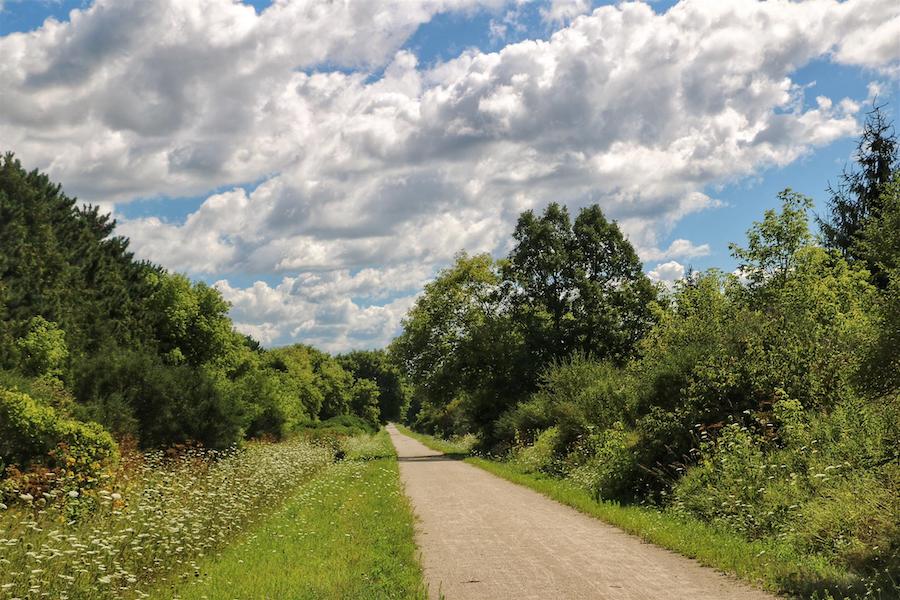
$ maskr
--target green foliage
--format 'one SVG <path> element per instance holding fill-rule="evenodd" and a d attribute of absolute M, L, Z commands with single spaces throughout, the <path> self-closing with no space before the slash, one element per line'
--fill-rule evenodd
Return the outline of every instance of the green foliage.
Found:
<path fill-rule="evenodd" d="M 600 432 L 592 434 L 582 446 L 582 451 L 587 457 L 585 461 L 570 471 L 570 479 L 583 488 L 591 492 L 596 499 L 618 500 L 633 498 L 633 485 L 638 467 L 634 450 L 635 436 L 624 428 L 621 422 Z"/>
<path fill-rule="evenodd" d="M 354 382 L 352 389 L 351 409 L 353 413 L 376 426 L 380 421 L 379 403 L 380 391 L 378 386 L 374 381 L 367 379 L 361 379 Z"/>
<path fill-rule="evenodd" d="M 114 343 L 131 347 L 152 341 L 148 325 L 146 299 L 149 293 L 145 276 L 156 268 L 144 263 L 134 261 L 124 238 L 113 235 L 114 222 L 95 207 L 79 206 L 44 175 L 36 171 L 26 172 L 10 153 L 0 158 L 0 263 L 0 295 L 6 308 L 2 317 L 8 330 L 21 337 L 32 317 L 41 316 L 63 330 L 70 355 L 75 360 L 103 345 Z"/>
<path fill-rule="evenodd" d="M 152 271 L 147 277 L 152 291 L 147 304 L 154 321 L 153 328 L 161 353 L 169 364 L 185 364 L 197 366 L 215 361 L 232 334 L 232 325 L 227 313 L 229 307 L 218 291 L 201 282 L 193 283 L 184 276 Z"/>
<path fill-rule="evenodd" d="M 882 274 L 884 292 L 880 298 L 876 313 L 878 337 L 866 359 L 862 385 L 875 393 L 886 393 L 900 388 L 900 339 L 900 170 L 898 170 L 891 181 L 883 187 L 880 212 L 868 222 L 861 243 L 863 252 L 877 267 L 877 272 Z"/>
<path fill-rule="evenodd" d="M 871 255 L 864 244 L 860 244 L 871 219 L 876 218 L 883 209 L 882 196 L 885 186 L 893 179 L 900 168 L 896 135 L 881 106 L 875 106 L 867 115 L 854 159 L 854 166 L 850 169 L 845 168 L 836 187 L 829 186 L 830 197 L 829 202 L 830 216 L 819 220 L 826 246 L 837 251 L 846 258 L 860 260 L 880 280 L 881 270 L 877 256 Z"/>
<path fill-rule="evenodd" d="M 607 221 L 597 205 L 582 210 L 573 224 L 565 208 L 552 203 L 540 217 L 529 211 L 521 215 L 513 237 L 515 245 L 507 260 L 496 263 L 486 256 L 459 255 L 454 266 L 443 271 L 426 289 L 404 321 L 404 330 L 390 350 L 414 386 L 413 404 L 419 415 L 416 423 L 430 430 L 450 433 L 472 428 L 485 447 L 497 452 L 509 447 L 519 426 L 508 412 L 538 389 L 540 374 L 555 363 L 579 354 L 621 365 L 631 356 L 638 341 L 653 322 L 649 303 L 657 293 L 644 274 L 635 251 L 614 222 Z M 562 435 L 570 436 L 572 428 L 566 428 Z"/>
<path fill-rule="evenodd" d="M 241 439 L 247 418 L 246 410 L 233 395 L 225 394 L 214 376 L 204 369 L 183 365 L 168 365 L 157 355 L 144 352 L 112 349 L 84 362 L 75 382 L 75 395 L 81 405 L 81 417 L 101 422 L 117 434 L 137 437 L 143 446 L 150 447 L 194 440 L 214 449 L 226 447 Z"/>
<path fill-rule="evenodd" d="M 118 455 L 118 448 L 111 436 L 96 423 L 83 423 L 62 417 L 51 407 L 42 405 L 24 393 L 0 388 L 0 466 L 14 466 L 22 471 L 36 464 L 43 464 L 52 469 L 72 470 L 86 477 L 96 474 L 101 467 L 115 460 Z"/>
<path fill-rule="evenodd" d="M 750 538 L 779 537 L 805 552 L 825 554 L 856 569 L 896 569 L 900 564 L 900 486 L 896 462 L 897 424 L 900 420 L 900 411 L 895 400 L 874 404 L 848 399 L 828 413 L 804 411 L 799 401 L 784 397 L 775 403 L 772 422 L 758 431 L 735 424 L 725 427 L 718 436 L 706 438 L 700 448 L 701 460 L 675 485 L 674 496 L 676 510 L 719 523 Z"/>
<path fill-rule="evenodd" d="M 367 351 L 354 351 L 337 357 L 340 364 L 358 380 L 363 379 L 374 381 L 378 388 L 378 405 L 381 422 L 394 421 L 401 421 L 406 419 L 411 399 L 411 389 L 399 367 L 394 362 L 390 354 L 384 350 L 371 350 Z"/>
<path fill-rule="evenodd" d="M 510 303 L 512 320 L 521 328 L 533 365 L 544 365 L 578 351 L 604 359 L 624 362 L 650 324 L 648 304 L 655 296 L 654 289 L 643 272 L 641 261 L 614 221 L 608 222 L 598 205 L 594 205 L 582 210 L 573 224 L 565 207 L 552 203 L 539 218 L 530 210 L 521 215 L 513 235 L 515 245 L 503 267 L 504 300 Z"/>
<path fill-rule="evenodd" d="M 541 472 L 552 475 L 563 475 L 564 467 L 559 457 L 559 449 L 561 445 L 560 430 L 558 426 L 552 426 L 537 435 L 532 445 L 522 447 L 515 454 L 513 459 L 525 472 L 534 473 Z"/>
<path fill-rule="evenodd" d="M 499 420 L 497 435 L 524 444 L 533 443 L 538 433 L 550 427 L 558 427 L 559 451 L 567 454 L 579 440 L 593 432 L 605 429 L 623 418 L 626 404 L 626 384 L 625 377 L 621 370 L 610 364 L 589 359 L 579 353 L 548 368 L 541 377 L 540 388 L 530 399 L 518 405 Z"/>
<path fill-rule="evenodd" d="M 808 212 L 814 204 L 811 199 L 788 188 L 777 195 L 783 204 L 780 213 L 770 209 L 766 211 L 763 221 L 755 223 L 747 233 L 747 247 L 743 248 L 735 244 L 730 245 L 733 256 L 739 261 L 739 271 L 748 279 L 751 290 L 764 289 L 771 286 L 777 287 L 784 284 L 795 270 L 797 253 L 803 248 L 811 243 L 812 239 L 808 224 Z"/>
<path fill-rule="evenodd" d="M 29 320 L 24 336 L 16 341 L 16 345 L 19 352 L 22 371 L 28 375 L 34 376 L 47 375 L 60 378 L 64 373 L 68 356 L 68 350 L 65 340 L 65 333 L 54 324 L 41 317 L 37 316 Z"/>

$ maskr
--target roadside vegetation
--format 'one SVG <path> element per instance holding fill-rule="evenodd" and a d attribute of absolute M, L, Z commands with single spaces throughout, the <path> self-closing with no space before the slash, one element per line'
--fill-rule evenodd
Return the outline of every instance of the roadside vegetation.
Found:
<path fill-rule="evenodd" d="M 193 447 L 184 448 L 174 455 L 159 451 L 126 453 L 115 470 L 100 473 L 88 486 L 72 475 L 46 493 L 21 492 L 18 503 L 0 512 L 0 591 L 0 598 L 54 597 L 91 598 L 139 597 L 149 584 L 174 572 L 194 575 L 202 558 L 216 552 L 275 505 L 331 463 L 333 456 L 331 450 L 301 441 L 289 441 L 278 444 L 252 443 L 241 449 L 217 451 Z"/>
<path fill-rule="evenodd" d="M 779 194 L 780 210 L 768 210 L 730 250 L 739 267 L 735 272 L 692 272 L 669 288 L 649 282 L 630 243 L 596 205 L 582 209 L 573 221 L 565 207 L 551 205 L 541 214 L 523 212 L 513 235 L 512 249 L 505 259 L 463 255 L 426 287 L 390 349 L 414 386 L 408 421 L 416 430 L 446 438 L 475 435 L 477 454 L 500 463 L 475 460 L 478 465 L 542 491 L 654 541 L 778 590 L 806 597 L 898 597 L 900 591 L 900 190 L 896 136 L 877 108 L 868 117 L 854 162 L 829 189 L 829 213 L 815 218 L 818 233 L 810 229 L 812 200 L 788 189 Z"/>
<path fill-rule="evenodd" d="M 427 434 L 417 433 L 399 426 L 400 431 L 413 437 L 432 449 L 449 454 L 514 483 L 528 487 L 556 501 L 622 529 L 646 541 L 695 559 L 702 564 L 739 577 L 760 587 L 794 596 L 827 598 L 834 589 L 855 590 L 858 596 L 878 597 L 881 592 L 875 582 L 861 582 L 842 568 L 833 564 L 826 556 L 799 553 L 790 544 L 778 539 L 747 539 L 727 527 L 718 526 L 681 513 L 646 505 L 626 504 L 599 498 L 577 482 L 531 469 L 519 461 L 480 457 L 472 454 L 470 445 L 465 446 Z"/>
<path fill-rule="evenodd" d="M 477 442 L 477 438 L 472 434 L 468 434 L 451 438 L 443 438 L 421 433 L 400 424 L 396 424 L 397 429 L 402 433 L 419 441 L 432 449 L 443 453 L 450 456 L 463 457 L 469 456 L 473 451 Z"/>
<path fill-rule="evenodd" d="M 413 517 L 399 481 L 396 457 L 386 432 L 346 434 L 347 423 L 331 428 L 319 427 L 314 437 L 297 437 L 278 443 L 251 442 L 242 448 L 218 451 L 189 447 L 173 452 L 124 453 L 115 471 L 100 474 L 96 486 L 88 489 L 73 480 L 39 497 L 25 498 L 0 513 L 0 598 L 134 598 L 269 597 L 318 598 L 329 597 L 406 598 L 425 597 L 413 536 Z M 336 447 L 344 459 L 335 461 Z"/>
<path fill-rule="evenodd" d="M 362 435 L 343 439 L 346 460 L 329 466 L 294 492 L 284 504 L 242 539 L 222 552 L 199 561 L 196 570 L 170 584 L 158 587 L 152 597 L 185 599 L 220 598 L 323 598 L 426 599 L 425 589 L 413 539 L 413 515 L 400 483 L 395 453 L 386 432 L 373 435 Z"/>

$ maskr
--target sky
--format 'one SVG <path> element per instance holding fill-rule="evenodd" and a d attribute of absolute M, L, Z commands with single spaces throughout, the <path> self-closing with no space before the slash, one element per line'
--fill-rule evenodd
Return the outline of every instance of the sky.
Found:
<path fill-rule="evenodd" d="M 900 123 L 900 3 L 895 0 L 693 0 L 641 2 L 570 0 L 0 0 L 0 151 L 13 151 L 27 168 L 41 168 L 70 195 L 111 212 L 136 255 L 216 286 L 229 302 L 236 327 L 272 347 L 301 341 L 333 352 L 386 346 L 425 284 L 460 251 L 505 256 L 518 214 L 559 201 L 573 212 L 594 202 L 617 221 L 637 250 L 651 279 L 670 283 L 689 269 L 735 269 L 728 250 L 788 186 L 812 197 L 820 214 L 826 210 L 827 188 L 851 159 L 860 127 L 873 102 L 886 103 L 889 117 Z"/>

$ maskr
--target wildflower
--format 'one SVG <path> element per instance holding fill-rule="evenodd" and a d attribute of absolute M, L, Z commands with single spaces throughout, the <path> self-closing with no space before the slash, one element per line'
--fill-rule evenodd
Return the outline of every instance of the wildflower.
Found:
<path fill-rule="evenodd" d="M 67 493 L 70 498 L 76 498 L 79 496 L 79 492 L 77 490 L 73 490 Z"/>
<path fill-rule="evenodd" d="M 110 497 L 115 501 L 121 500 L 122 497 L 120 493 L 116 492 L 113 492 Z"/>

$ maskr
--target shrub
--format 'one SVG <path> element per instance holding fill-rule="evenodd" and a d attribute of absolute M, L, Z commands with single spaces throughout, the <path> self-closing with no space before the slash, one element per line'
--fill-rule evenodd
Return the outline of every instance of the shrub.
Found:
<path fill-rule="evenodd" d="M 580 439 L 590 433 L 608 428 L 615 422 L 623 418 L 626 388 L 624 376 L 619 369 L 607 363 L 592 360 L 580 354 L 552 366 L 543 373 L 539 391 L 526 401 L 504 414 L 498 425 L 498 437 L 504 436 L 520 444 L 534 444 L 538 434 L 553 426 L 557 427 L 558 438 L 557 449 L 564 456 Z"/>
<path fill-rule="evenodd" d="M 61 468 L 89 476 L 95 473 L 105 464 L 117 458 L 117 446 L 113 439 L 102 427 L 95 423 L 85 423 L 60 417 L 52 407 L 41 405 L 24 393 L 0 389 L 0 460 L 7 466 L 14 466 L 24 469 L 39 465 L 54 468 Z"/>
<path fill-rule="evenodd" d="M 74 393 L 82 406 L 82 415 L 100 419 L 118 435 L 136 435 L 144 448 L 191 441 L 196 441 L 213 448 L 224 448 L 240 440 L 249 415 L 238 399 L 203 369 L 184 365 L 166 365 L 158 356 L 143 352 L 108 349 L 80 365 Z M 121 430 L 117 427 L 137 424 L 137 430 Z"/>
<path fill-rule="evenodd" d="M 66 360 L 69 354 L 65 339 L 65 334 L 55 323 L 48 321 L 40 316 L 35 316 L 28 323 L 25 335 L 16 341 L 16 345 L 19 351 L 22 370 L 27 374 L 34 376 L 43 375 L 60 376 L 64 373 Z"/>
<path fill-rule="evenodd" d="M 555 426 L 547 429 L 538 435 L 533 445 L 521 447 L 515 454 L 515 461 L 527 472 L 536 473 L 541 472 L 552 475 L 564 475 L 566 469 L 558 454 L 561 439 L 559 426 Z"/>
<path fill-rule="evenodd" d="M 595 498 L 613 500 L 632 500 L 634 482 L 637 478 L 638 467 L 633 448 L 635 440 L 635 435 L 626 431 L 620 421 L 612 427 L 600 433 L 592 435 L 586 443 L 588 449 L 585 453 L 590 457 L 585 462 L 571 470 L 570 478 L 579 485 L 592 493 Z"/>
<path fill-rule="evenodd" d="M 873 402 L 850 397 L 829 413 L 804 411 L 799 401 L 782 396 L 774 404 L 770 415 L 758 415 L 758 428 L 730 424 L 722 429 L 718 436 L 703 440 L 700 460 L 674 487 L 673 510 L 728 526 L 750 538 L 777 536 L 792 542 L 801 552 L 823 554 L 853 568 L 897 568 L 900 564 L 900 472 L 897 462 L 899 407 L 895 397 Z"/>

